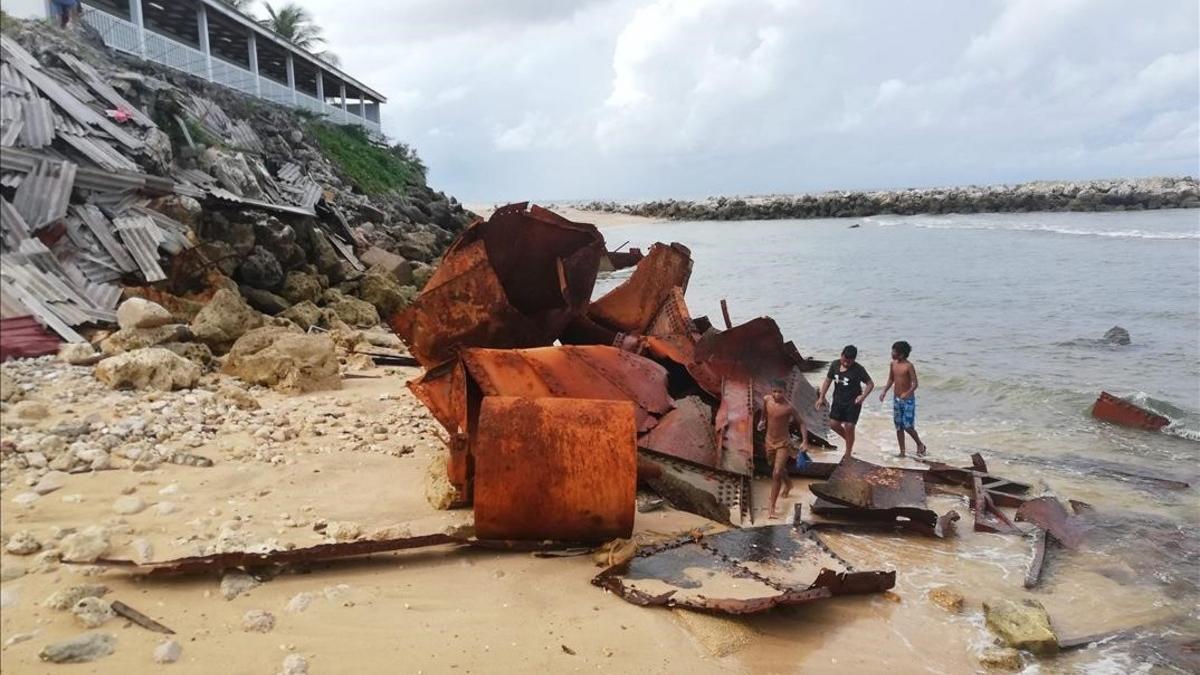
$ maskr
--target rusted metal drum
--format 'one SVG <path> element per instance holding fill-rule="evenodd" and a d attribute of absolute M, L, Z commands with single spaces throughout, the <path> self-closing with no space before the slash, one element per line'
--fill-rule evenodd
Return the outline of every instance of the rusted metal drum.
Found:
<path fill-rule="evenodd" d="M 476 535 L 482 539 L 509 539 L 599 542 L 631 536 L 634 520 L 637 460 L 634 406 L 630 401 L 500 397 L 490 396 L 483 399 L 477 431 L 471 442 L 474 455 L 474 506 Z"/>

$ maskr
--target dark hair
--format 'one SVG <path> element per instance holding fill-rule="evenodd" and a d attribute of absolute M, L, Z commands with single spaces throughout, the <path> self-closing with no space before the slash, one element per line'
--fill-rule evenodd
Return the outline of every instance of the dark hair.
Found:
<path fill-rule="evenodd" d="M 856 359 L 858 351 L 855 345 L 848 345 L 844 347 L 841 353 L 841 356 L 851 359 Z"/>
<path fill-rule="evenodd" d="M 785 380 L 781 379 L 774 379 L 770 382 L 770 386 L 772 390 L 776 390 L 787 391 L 787 384 Z"/>
<path fill-rule="evenodd" d="M 902 358 L 908 358 L 911 352 L 911 345 L 907 342 L 902 340 L 896 342 L 892 345 L 892 349 L 901 355 Z"/>

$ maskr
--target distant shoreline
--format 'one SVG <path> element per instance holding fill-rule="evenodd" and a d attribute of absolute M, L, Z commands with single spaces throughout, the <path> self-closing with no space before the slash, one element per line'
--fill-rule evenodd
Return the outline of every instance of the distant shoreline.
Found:
<path fill-rule="evenodd" d="M 1042 181 L 1011 185 L 947 187 L 880 191 L 839 191 L 811 194 L 794 194 L 739 197 L 711 197 L 700 200 L 659 200 L 629 203 L 610 201 L 575 202 L 569 205 L 572 210 L 589 214 L 619 214 L 626 217 L 678 220 L 756 220 L 861 217 L 876 215 L 915 215 L 961 213 L 998 213 L 1056 211 L 1094 212 L 1107 211 L 1133 211 L 1200 207 L 1200 185 L 1194 177 L 1156 177 L 1158 178 L 1052 182 Z"/>

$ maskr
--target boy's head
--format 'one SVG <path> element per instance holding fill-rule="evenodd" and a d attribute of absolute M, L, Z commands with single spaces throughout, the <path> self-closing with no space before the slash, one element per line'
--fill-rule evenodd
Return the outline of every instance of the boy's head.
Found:
<path fill-rule="evenodd" d="M 892 358 L 898 360 L 904 360 L 908 358 L 911 352 L 911 345 L 905 341 L 901 340 L 896 342 L 892 346 Z"/>
<path fill-rule="evenodd" d="M 853 365 L 856 360 L 858 351 L 855 345 L 846 345 L 842 351 L 840 359 L 842 366 L 847 367 Z"/>
<path fill-rule="evenodd" d="M 783 401 L 785 397 L 787 386 L 786 381 L 779 379 L 775 379 L 770 382 L 770 394 L 776 401 Z"/>

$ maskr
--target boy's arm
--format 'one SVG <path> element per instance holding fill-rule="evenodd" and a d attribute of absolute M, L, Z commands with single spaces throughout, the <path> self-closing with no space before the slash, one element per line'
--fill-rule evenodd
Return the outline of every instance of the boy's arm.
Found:
<path fill-rule="evenodd" d="M 766 427 L 767 396 L 763 396 L 763 407 L 762 412 L 757 425 L 757 431 L 764 431 Z"/>
<path fill-rule="evenodd" d="M 829 387 L 832 382 L 832 377 L 827 376 L 820 387 L 819 394 L 814 406 L 818 410 L 826 406 L 826 397 Z"/>
<path fill-rule="evenodd" d="M 874 383 L 869 377 L 864 380 L 865 387 L 860 396 L 856 400 L 855 405 L 861 405 L 874 388 Z"/>
<path fill-rule="evenodd" d="M 910 394 L 914 393 L 918 386 L 918 379 L 916 370 L 915 365 L 910 364 L 912 380 L 912 386 Z"/>
<path fill-rule="evenodd" d="M 889 376 L 885 386 L 881 392 L 879 398 L 881 402 L 885 400 L 885 397 L 888 390 L 890 390 L 893 385 L 894 381 L 894 373 L 893 369 L 889 364 Z"/>

